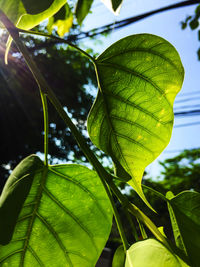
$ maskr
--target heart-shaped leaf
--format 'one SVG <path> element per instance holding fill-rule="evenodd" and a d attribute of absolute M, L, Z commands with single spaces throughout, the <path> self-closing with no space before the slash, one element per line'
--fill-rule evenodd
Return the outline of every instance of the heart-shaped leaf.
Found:
<path fill-rule="evenodd" d="M 175 225 L 173 228 L 175 236 L 176 242 L 180 248 L 186 250 L 187 255 L 190 260 L 192 266 L 198 267 L 200 262 L 200 253 L 199 255 L 200 247 L 200 216 L 200 193 L 188 191 L 184 191 L 177 195 L 178 196 L 173 197 L 168 194 L 166 195 L 169 199 L 169 204 L 170 216 L 172 221 Z"/>
<path fill-rule="evenodd" d="M 114 162 L 118 162 L 132 178 L 129 183 L 143 199 L 147 204 L 141 188 L 141 181 L 145 167 L 158 157 L 158 156 L 168 144 L 171 136 L 174 116 L 173 111 L 173 104 L 175 97 L 181 88 L 184 76 L 184 70 L 179 56 L 175 48 L 168 42 L 160 37 L 148 34 L 139 34 L 130 36 L 120 40 L 112 45 L 99 56 L 96 61 L 96 69 L 99 85 L 99 89 L 97 97 L 88 117 L 88 132 L 93 143 L 99 148 L 111 156 Z"/>
<path fill-rule="evenodd" d="M 0 3 L 0 8 L 17 27 L 23 29 L 27 30 L 32 28 L 39 24 L 39 23 L 55 14 L 66 2 L 66 0 L 13 0 L 1 0 Z"/>
<path fill-rule="evenodd" d="M 34 174 L 33 182 L 30 191 L 19 216 L 11 242 L 5 246 L 0 246 L 0 266 L 21 266 L 26 267 L 35 266 L 71 266 L 80 266 L 82 267 L 95 266 L 97 260 L 100 255 L 111 230 L 112 218 L 111 206 L 104 189 L 99 178 L 95 172 L 83 166 L 77 165 L 63 165 L 51 166 L 47 169 L 44 164 L 42 170 Z M 21 184 L 22 180 L 18 179 L 15 183 Z M 15 204 L 13 199 L 13 206 Z"/>
<path fill-rule="evenodd" d="M 126 260 L 125 267 L 142 267 L 146 266 L 151 267 L 187 267 L 188 265 L 184 262 L 176 255 L 172 253 L 158 241 L 154 239 L 148 239 L 146 240 L 137 242 L 131 246 L 127 252 L 126 256 Z"/>

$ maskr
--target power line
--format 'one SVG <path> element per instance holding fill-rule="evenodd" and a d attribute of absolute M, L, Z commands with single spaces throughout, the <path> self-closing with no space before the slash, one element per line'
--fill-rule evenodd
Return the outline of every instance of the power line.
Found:
<path fill-rule="evenodd" d="M 189 116 L 193 116 L 200 115 L 200 109 L 196 109 L 198 110 L 183 111 L 177 112 L 174 113 L 175 116 L 184 116 L 182 117 Z"/>
<path fill-rule="evenodd" d="M 196 100 L 200 100 L 200 97 L 192 97 L 190 98 L 189 98 L 178 100 L 175 101 L 175 104 L 186 102 Z"/>
<path fill-rule="evenodd" d="M 161 8 L 148 12 L 141 14 L 137 16 L 132 17 L 122 20 L 114 22 L 116 23 L 111 23 L 91 30 L 86 32 L 83 32 L 77 35 L 71 36 L 71 38 L 75 38 L 75 40 L 77 40 L 89 37 L 94 37 L 94 36 L 110 32 L 110 31 L 118 29 L 129 25 L 143 19 L 153 15 L 156 14 L 173 9 L 184 7 L 200 3 L 200 0 L 187 0 L 189 1 L 185 1 L 181 2 L 171 5 Z M 114 29 L 113 27 L 114 25 Z"/>
<path fill-rule="evenodd" d="M 181 124 L 175 125 L 174 128 L 187 127 L 189 126 L 200 125 L 200 121 L 196 122 L 192 122 L 192 123 Z"/>

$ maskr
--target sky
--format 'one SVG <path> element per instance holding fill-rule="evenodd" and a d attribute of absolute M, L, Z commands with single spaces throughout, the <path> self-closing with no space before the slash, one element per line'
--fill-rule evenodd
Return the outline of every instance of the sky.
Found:
<path fill-rule="evenodd" d="M 182 110 L 189 110 L 184 106 L 198 105 L 200 106 L 200 61 L 197 60 L 197 51 L 200 46 L 200 42 L 198 40 L 197 31 L 191 31 L 189 27 L 184 30 L 181 29 L 181 22 L 189 15 L 194 14 L 194 12 L 196 5 L 184 7 L 157 14 L 137 22 L 118 30 L 113 30 L 111 34 L 107 37 L 98 38 L 103 42 L 100 45 L 97 41 L 94 45 L 90 40 L 84 40 L 84 45 L 91 47 L 91 46 L 99 53 L 103 52 L 110 45 L 120 39 L 129 35 L 140 33 L 149 33 L 161 36 L 170 42 L 176 48 L 180 55 L 185 71 L 185 77 L 182 89 L 175 100 L 174 109 L 175 111 Z M 91 14 L 88 15 L 84 22 L 82 30 L 86 31 L 120 20 L 134 16 L 181 1 L 167 0 L 124 0 L 119 16 L 116 16 L 109 11 L 100 0 L 96 0 L 93 4 Z M 200 144 L 199 131 L 200 133 L 200 124 L 191 126 L 180 127 L 180 125 L 196 122 L 200 122 L 200 116 L 195 116 L 191 117 L 181 117 L 175 118 L 174 127 L 170 143 L 161 155 L 153 163 L 148 166 L 147 170 L 151 177 L 160 176 L 161 168 L 157 162 L 175 156 L 184 149 L 199 148 Z"/>

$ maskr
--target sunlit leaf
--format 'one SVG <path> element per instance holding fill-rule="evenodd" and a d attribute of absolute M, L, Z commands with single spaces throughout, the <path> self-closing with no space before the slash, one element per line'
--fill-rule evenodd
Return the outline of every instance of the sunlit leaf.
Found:
<path fill-rule="evenodd" d="M 20 213 L 11 242 L 5 246 L 0 246 L 0 266 L 4 267 L 9 266 L 13 267 L 20 266 L 27 267 L 48 266 L 77 266 L 86 267 L 95 265 L 108 238 L 111 229 L 112 219 L 112 215 L 110 203 L 98 176 L 95 172 L 83 166 L 77 165 L 64 165 L 50 166 L 48 170 L 44 165 L 40 172 L 35 173 L 31 189 Z M 17 183 L 21 184 L 20 178 Z"/>
<path fill-rule="evenodd" d="M 185 267 L 189 266 L 174 254 L 172 253 L 158 241 L 154 239 L 146 239 L 148 240 L 140 241 L 132 245 L 127 252 L 126 257 L 125 267 L 142 267 L 146 266 L 151 267 Z"/>
<path fill-rule="evenodd" d="M 174 220 L 176 221 L 177 227 L 180 233 L 181 241 L 184 244 L 180 248 L 184 247 L 193 267 L 198 267 L 200 262 L 200 242 L 199 244 L 200 236 L 200 193 L 188 191 L 185 191 L 172 198 L 168 196 L 172 212 L 173 210 Z M 179 236 L 175 234 L 175 238 L 179 238 Z"/>
<path fill-rule="evenodd" d="M 88 129 L 91 140 L 96 146 L 111 156 L 114 162 L 118 161 L 123 168 L 132 178 L 129 183 L 145 201 L 141 186 L 141 182 L 145 167 L 158 157 L 158 156 L 168 144 L 171 136 L 174 118 L 173 109 L 173 102 L 182 85 L 184 73 L 180 58 L 175 48 L 168 42 L 160 37 L 148 34 L 139 34 L 130 36 L 120 40 L 111 46 L 99 56 L 96 61 L 96 70 L 98 79 L 99 89 L 97 97 L 88 117 Z"/>
<path fill-rule="evenodd" d="M 60 37 L 62 37 L 69 31 L 72 26 L 73 22 L 73 15 L 68 4 L 67 4 L 61 8 L 58 13 L 57 13 L 49 19 L 49 22 L 47 27 L 50 34 L 52 31 L 55 27 L 57 31 L 57 32 Z"/>
<path fill-rule="evenodd" d="M 34 27 L 44 20 L 50 17 L 58 11 L 66 2 L 66 0 L 12 0 L 1 0 L 0 3 L 0 8 L 16 26 L 20 28 L 25 30 L 30 29 Z"/>
<path fill-rule="evenodd" d="M 93 0 L 78 0 L 76 7 L 75 13 L 76 15 L 77 20 L 79 24 L 80 25 L 81 25 L 83 21 L 89 12 L 93 2 Z"/>

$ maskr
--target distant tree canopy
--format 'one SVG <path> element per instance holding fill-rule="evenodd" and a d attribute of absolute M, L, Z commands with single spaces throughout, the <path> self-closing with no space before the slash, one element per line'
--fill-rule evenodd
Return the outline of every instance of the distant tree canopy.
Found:
<path fill-rule="evenodd" d="M 199 27 L 200 23 L 200 5 L 198 5 L 195 10 L 194 14 L 187 16 L 185 20 L 181 22 L 182 26 L 182 29 L 185 29 L 188 25 L 191 29 L 192 30 L 197 30 L 198 39 L 200 42 L 200 31 Z M 197 52 L 198 56 L 199 61 L 200 59 L 200 47 Z"/>
<path fill-rule="evenodd" d="M 0 168 L 1 174 L 0 181 L 4 182 L 10 167 L 11 169 L 24 157 L 32 153 L 43 152 L 43 117 L 41 101 L 38 88 L 22 57 L 17 53 L 15 49 L 9 57 L 9 65 L 4 65 L 4 55 L 5 51 L 4 47 L 0 47 L 0 111 L 0 122 L 1 126 L 0 137 L 2 141 L 0 159 Z M 89 92 L 96 84 L 96 79 L 92 65 L 87 58 L 83 56 L 78 52 L 63 46 L 52 45 L 48 46 L 48 40 L 44 39 L 36 39 L 26 36 L 25 41 L 30 49 L 39 68 L 63 105 L 67 106 L 67 110 L 78 124 L 79 129 L 82 131 L 86 128 L 85 123 L 87 115 L 92 103 L 92 96 Z M 49 134 L 49 152 L 51 159 L 58 159 L 67 160 L 75 158 L 81 160 L 85 160 L 76 143 L 71 137 L 71 133 L 60 119 L 51 104 L 49 102 L 49 121 L 50 125 Z M 40 44 L 46 42 L 46 48 L 36 49 Z"/>

